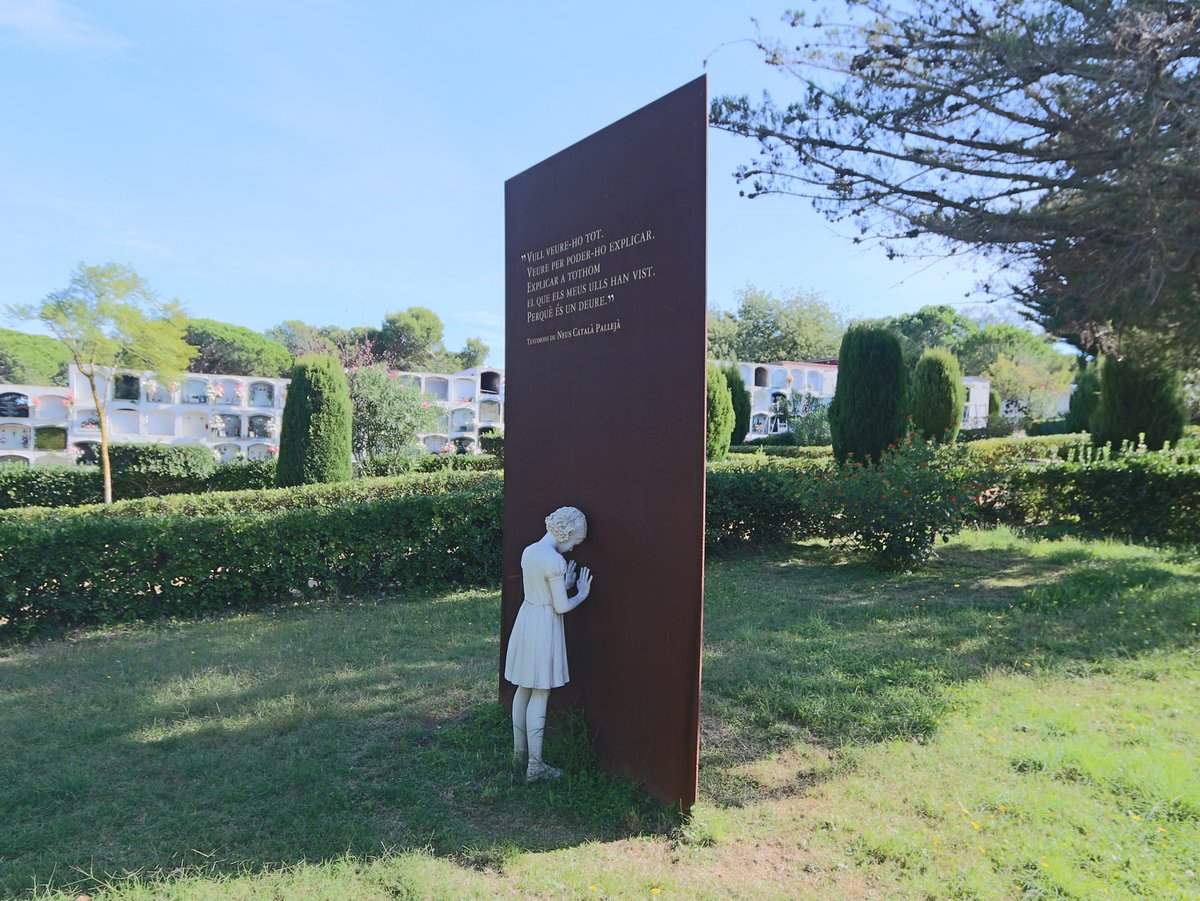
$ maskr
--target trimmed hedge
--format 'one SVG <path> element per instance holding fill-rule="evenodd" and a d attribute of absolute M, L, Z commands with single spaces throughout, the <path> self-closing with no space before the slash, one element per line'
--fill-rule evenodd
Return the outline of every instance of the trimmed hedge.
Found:
<path fill-rule="evenodd" d="M 147 497 L 193 491 L 210 477 L 217 467 L 212 450 L 206 446 L 196 444 L 174 445 L 151 443 L 109 444 L 109 457 L 112 470 L 113 495 L 115 499 Z"/>
<path fill-rule="evenodd" d="M 330 596 L 358 592 L 372 594 L 399 588 L 478 584 L 497 581 L 502 553 L 501 490 L 496 488 L 382 499 L 323 507 L 287 507 L 246 515 L 69 516 L 64 518 L 12 520 L 0 523 L 0 630 L 29 634 L 44 629 L 87 623 L 128 621 L 167 616 L 188 616 L 264 605 L 299 596 Z"/>
<path fill-rule="evenodd" d="M 203 483 L 203 490 L 221 492 L 275 488 L 276 462 L 273 457 L 256 460 L 238 460 L 218 465 Z"/>
<path fill-rule="evenodd" d="M 122 517 L 254 515 L 265 512 L 287 509 L 317 509 L 366 503 L 376 500 L 402 498 L 481 489 L 500 489 L 504 480 L 499 472 L 440 472 L 307 485 L 292 487 L 173 495 L 121 501 L 108 505 L 96 504 L 68 509 L 28 508 L 0 512 L 0 524 L 7 521 L 61 520 L 69 518 Z"/>
<path fill-rule="evenodd" d="M 490 454 L 426 454 L 413 457 L 410 467 L 410 472 L 475 471 L 495 471 L 503 469 L 503 457 Z"/>
<path fill-rule="evenodd" d="M 2 465 L 0 469 L 0 511 L 31 506 L 50 508 L 78 506 L 84 504 L 99 504 L 103 499 L 103 488 L 100 470 L 96 467 Z"/>
<path fill-rule="evenodd" d="M 759 444 L 755 443 L 742 445 L 731 446 L 729 450 L 730 454 L 767 456 L 803 459 L 833 459 L 832 447 L 828 445 L 822 446 L 803 446 Z"/>
<path fill-rule="evenodd" d="M 1200 466 L 1179 464 L 1177 454 L 1165 453 L 1126 454 L 1120 458 L 1016 468 L 1006 473 L 991 493 L 984 511 L 1000 521 L 1023 526 L 1064 526 L 1083 534 L 1128 540 L 1178 544 L 1200 544 Z"/>

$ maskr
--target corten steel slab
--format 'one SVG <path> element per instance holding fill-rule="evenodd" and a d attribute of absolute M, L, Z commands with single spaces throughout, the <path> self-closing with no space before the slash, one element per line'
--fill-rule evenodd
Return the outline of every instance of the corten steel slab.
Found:
<path fill-rule="evenodd" d="M 637 781 L 664 801 L 690 806 L 697 795 L 704 544 L 706 176 L 707 85 L 702 77 L 509 180 L 506 184 L 506 440 L 501 695 L 509 704 L 514 688 L 503 680 L 504 652 L 522 597 L 520 552 L 544 534 L 544 518 L 560 505 L 578 506 L 589 519 L 588 539 L 570 556 L 595 574 L 591 597 L 565 618 L 571 681 L 552 695 L 552 705 L 581 708 L 603 767 Z"/>

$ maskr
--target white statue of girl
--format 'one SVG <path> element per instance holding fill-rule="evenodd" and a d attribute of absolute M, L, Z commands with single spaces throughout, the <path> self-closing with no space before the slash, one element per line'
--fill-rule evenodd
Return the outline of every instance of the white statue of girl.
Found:
<path fill-rule="evenodd" d="M 569 679 L 562 615 L 572 610 L 588 597 L 593 579 L 587 566 L 576 575 L 576 562 L 567 563 L 562 554 L 570 551 L 586 538 L 587 522 L 581 511 L 572 507 L 561 507 L 545 519 L 547 534 L 523 551 L 521 559 L 524 598 L 509 638 L 504 678 L 518 686 L 512 708 L 515 761 L 526 762 L 527 782 L 558 778 L 562 771 L 543 763 L 542 752 L 547 704 L 551 689 L 564 685 Z M 575 596 L 567 597 L 572 586 L 576 588 Z"/>

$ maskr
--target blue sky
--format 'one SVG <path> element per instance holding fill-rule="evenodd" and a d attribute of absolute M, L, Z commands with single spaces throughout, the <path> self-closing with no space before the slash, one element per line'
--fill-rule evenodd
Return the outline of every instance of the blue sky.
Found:
<path fill-rule="evenodd" d="M 754 17 L 768 33 L 783 35 L 783 2 L 467 2 L 435 4 L 377 0 L 94 0 L 0 0 L 0 304 L 34 302 L 65 285 L 76 263 L 129 262 L 162 294 L 182 299 L 190 314 L 264 329 L 287 319 L 346 326 L 379 324 L 386 312 L 420 304 L 439 312 L 452 350 L 476 334 L 492 347 L 490 363 L 503 366 L 503 182 L 519 172 L 706 71 L 711 93 L 787 94 L 788 86 L 740 39 L 754 35 Z M 854 246 L 802 201 L 790 198 L 741 199 L 731 171 L 754 152 L 748 142 L 714 131 L 709 134 L 709 298 L 728 309 L 739 286 L 813 290 L 850 317 L 879 316 L 941 302 L 960 303 L 980 276 L 959 262 L 889 262 L 878 249 Z"/>

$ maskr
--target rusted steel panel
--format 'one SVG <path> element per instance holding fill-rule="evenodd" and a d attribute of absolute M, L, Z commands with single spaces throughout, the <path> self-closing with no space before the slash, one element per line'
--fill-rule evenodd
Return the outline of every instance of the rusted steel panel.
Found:
<path fill-rule="evenodd" d="M 689 806 L 696 798 L 703 591 L 705 432 L 706 79 L 700 78 L 507 181 L 506 186 L 506 409 L 505 538 L 501 662 L 522 596 L 519 554 L 542 535 L 544 517 L 561 505 L 579 506 L 589 520 L 588 538 L 571 556 L 592 569 L 595 579 L 591 597 L 566 618 L 570 683 L 553 694 L 552 704 L 578 706 L 588 722 L 599 758 L 607 769 L 640 782 L 662 800 Z M 513 688 L 501 678 L 501 697 L 510 702 Z"/>

